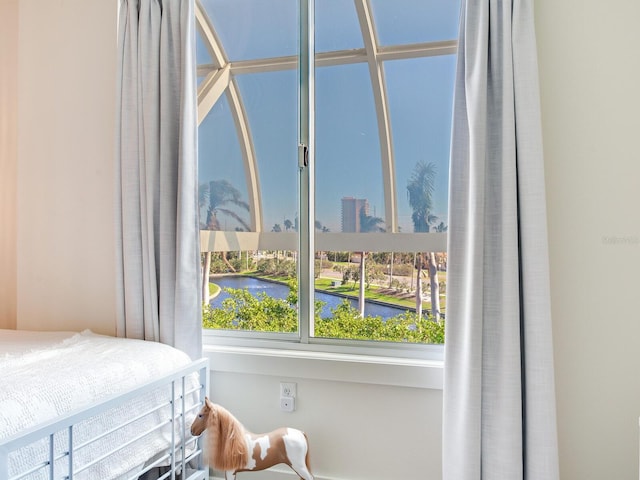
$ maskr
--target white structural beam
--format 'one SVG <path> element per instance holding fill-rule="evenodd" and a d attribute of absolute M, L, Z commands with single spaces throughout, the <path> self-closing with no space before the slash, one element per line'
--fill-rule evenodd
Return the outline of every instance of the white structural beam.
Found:
<path fill-rule="evenodd" d="M 238 139 L 243 160 L 250 210 L 250 222 L 252 231 L 262 232 L 262 203 L 255 150 L 242 100 L 236 83 L 231 74 L 231 67 L 223 48 L 208 17 L 201 3 L 197 0 L 196 7 L 196 23 L 206 45 L 213 62 L 211 71 L 207 72 L 207 77 L 200 86 L 198 90 L 198 118 L 199 124 L 204 120 L 222 94 L 226 92 Z"/>
<path fill-rule="evenodd" d="M 377 57 L 379 61 L 407 59 L 455 54 L 457 49 L 457 41 L 453 40 L 443 41 L 378 47 Z M 231 62 L 230 67 L 233 75 L 261 73 L 297 69 L 298 56 L 282 56 L 269 58 Z M 363 63 L 368 61 L 367 53 L 364 48 L 317 53 L 315 57 L 316 67 L 322 67 Z M 198 76 L 203 76 L 219 68 L 215 64 L 198 65 Z"/>
<path fill-rule="evenodd" d="M 244 168 L 248 194 L 248 202 L 250 206 L 251 218 L 251 227 L 252 231 L 261 232 L 263 228 L 262 213 L 262 202 L 256 157 L 252 137 L 241 97 L 235 81 L 232 78 L 227 90 L 227 96 L 234 121 L 244 162 Z"/>
<path fill-rule="evenodd" d="M 377 57 L 379 61 L 409 59 L 445 55 L 451 55 L 457 53 L 457 40 L 448 40 L 435 42 L 412 44 L 408 44 L 388 46 L 378 46 Z"/>
<path fill-rule="evenodd" d="M 378 57 L 378 45 L 372 11 L 368 0 L 354 0 L 366 51 L 377 118 L 381 155 L 385 205 L 385 224 L 388 232 L 398 232 L 397 201 L 393 144 L 389 116 L 389 112 L 383 66 Z"/>
<path fill-rule="evenodd" d="M 220 42 L 212 25 L 209 18 L 199 0 L 196 3 L 196 26 L 203 38 L 205 45 L 214 64 L 214 68 L 220 68 L 227 63 L 225 55 Z"/>
<path fill-rule="evenodd" d="M 447 233 L 437 233 L 318 233 L 314 235 L 316 251 L 351 251 L 386 252 L 417 252 L 422 251 L 445 252 L 447 248 Z M 297 232 L 241 232 L 200 230 L 201 252 L 214 251 L 245 251 L 284 250 L 295 251 L 297 247 Z"/>
<path fill-rule="evenodd" d="M 230 80 L 230 69 L 228 64 L 224 67 L 210 72 L 200 86 L 198 90 L 198 125 L 202 122 L 218 100 L 228 87 Z"/>

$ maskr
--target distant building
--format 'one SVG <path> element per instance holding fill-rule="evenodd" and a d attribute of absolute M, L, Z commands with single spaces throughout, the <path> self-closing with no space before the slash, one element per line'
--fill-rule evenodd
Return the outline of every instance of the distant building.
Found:
<path fill-rule="evenodd" d="M 356 233 L 361 231 L 360 218 L 360 212 L 363 207 L 365 214 L 369 215 L 369 205 L 367 199 L 358 199 L 351 197 L 344 197 L 341 199 L 342 205 L 342 232 Z"/>

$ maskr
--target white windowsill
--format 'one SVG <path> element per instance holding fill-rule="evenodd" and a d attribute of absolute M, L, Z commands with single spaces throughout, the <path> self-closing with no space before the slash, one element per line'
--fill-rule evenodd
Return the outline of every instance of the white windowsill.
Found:
<path fill-rule="evenodd" d="M 299 350 L 230 345 L 221 345 L 206 342 L 204 346 L 204 354 L 210 361 L 211 371 L 219 372 L 251 374 L 370 384 L 429 389 L 443 389 L 443 361 L 433 360 L 384 356 L 329 352 L 309 349 Z"/>

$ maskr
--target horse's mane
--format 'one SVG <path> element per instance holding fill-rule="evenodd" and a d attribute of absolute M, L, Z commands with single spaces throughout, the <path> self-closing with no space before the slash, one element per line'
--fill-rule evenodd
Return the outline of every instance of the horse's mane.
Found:
<path fill-rule="evenodd" d="M 245 428 L 230 412 L 220 405 L 215 405 L 208 415 L 208 424 L 211 460 L 214 468 L 224 471 L 234 471 L 245 467 L 248 459 L 248 447 L 245 438 Z"/>

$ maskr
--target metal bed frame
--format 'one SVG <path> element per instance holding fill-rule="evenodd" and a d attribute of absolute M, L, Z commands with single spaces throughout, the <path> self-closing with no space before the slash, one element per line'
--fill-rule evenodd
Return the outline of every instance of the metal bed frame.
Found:
<path fill-rule="evenodd" d="M 203 358 L 157 380 L 152 381 L 120 394 L 112 396 L 86 408 L 60 416 L 0 441 L 0 480 L 25 480 L 36 474 L 42 476 L 42 472 L 46 472 L 46 480 L 62 479 L 70 480 L 95 464 L 104 460 L 154 431 L 171 425 L 171 447 L 160 457 L 155 459 L 127 479 L 134 480 L 158 467 L 168 468 L 157 480 L 203 480 L 209 477 L 208 467 L 204 461 L 201 440 L 190 435 L 190 425 L 186 425 L 185 416 L 192 411 L 196 412 L 204 402 L 204 398 L 208 391 L 208 359 Z M 129 419 L 107 432 L 103 432 L 92 439 L 79 445 L 74 444 L 74 427 L 81 422 L 124 405 L 129 401 L 137 397 L 154 391 L 162 387 L 171 389 L 171 397 L 167 402 L 133 418 Z M 144 431 L 124 444 L 116 445 L 109 452 L 82 465 L 78 465 L 74 460 L 75 453 L 106 436 L 133 423 L 142 417 L 168 407 L 171 414 L 151 430 Z M 45 439 L 48 443 L 48 454 L 46 460 L 25 471 L 9 477 L 9 457 L 11 453 Z M 186 390 L 185 378 L 196 372 L 199 377 L 199 385 L 190 390 Z M 54 440 L 57 435 L 63 435 L 67 444 L 63 452 L 55 451 Z M 199 401 L 189 407 L 185 405 L 185 397 L 191 394 L 198 394 Z M 57 472 L 61 461 L 65 461 L 67 468 L 64 473 Z M 179 432 L 176 436 L 176 426 Z"/>

